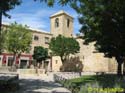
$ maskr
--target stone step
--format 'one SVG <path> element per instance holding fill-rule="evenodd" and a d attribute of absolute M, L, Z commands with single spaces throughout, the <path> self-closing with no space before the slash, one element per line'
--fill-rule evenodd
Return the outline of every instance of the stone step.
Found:
<path fill-rule="evenodd" d="M 36 92 L 41 93 L 71 93 L 68 89 L 61 87 L 59 88 L 55 88 L 51 90 L 43 89 L 38 89 L 31 92 L 34 92 L 38 93 Z M 30 92 L 32 91 L 28 91 Z"/>
<path fill-rule="evenodd" d="M 61 87 L 60 88 L 56 88 L 52 89 L 52 92 L 50 93 L 71 93 L 68 89 Z"/>

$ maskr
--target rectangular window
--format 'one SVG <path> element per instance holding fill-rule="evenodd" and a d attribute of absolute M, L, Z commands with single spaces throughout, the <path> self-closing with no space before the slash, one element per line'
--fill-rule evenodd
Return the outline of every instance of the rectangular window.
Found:
<path fill-rule="evenodd" d="M 20 66 L 20 68 L 25 68 L 26 70 L 27 66 L 27 62 L 28 60 L 21 59 Z"/>
<path fill-rule="evenodd" d="M 45 44 L 49 44 L 49 37 L 45 37 Z"/>
<path fill-rule="evenodd" d="M 13 57 L 8 57 L 8 66 L 12 66 L 13 64 Z"/>
<path fill-rule="evenodd" d="M 34 36 L 34 40 L 37 41 L 39 40 L 39 37 L 35 35 Z"/>

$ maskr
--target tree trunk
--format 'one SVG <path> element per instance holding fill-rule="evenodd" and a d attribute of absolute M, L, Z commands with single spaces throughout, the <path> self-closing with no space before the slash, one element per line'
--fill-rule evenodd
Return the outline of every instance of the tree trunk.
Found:
<path fill-rule="evenodd" d="M 0 32 L 1 34 L 2 22 L 2 11 L 0 11 Z"/>
<path fill-rule="evenodd" d="M 11 71 L 14 72 L 17 70 L 15 63 L 16 59 L 16 54 L 14 54 L 13 57 L 11 68 Z"/>
<path fill-rule="evenodd" d="M 0 39 L 1 41 L 1 39 L 2 35 L 1 37 L 2 33 L 2 11 L 0 9 Z M 1 46 L 2 42 L 0 41 L 0 55 L 2 52 L 2 47 Z"/>
<path fill-rule="evenodd" d="M 123 70 L 123 74 L 125 77 L 125 63 L 124 61 Z"/>
<path fill-rule="evenodd" d="M 116 57 L 117 62 L 118 64 L 117 71 L 117 75 L 120 76 L 122 75 L 122 65 L 124 61 L 124 58 L 122 57 Z"/>
<path fill-rule="evenodd" d="M 62 65 L 64 62 L 64 61 L 63 57 L 59 56 L 61 57 Z"/>
<path fill-rule="evenodd" d="M 122 74 L 122 64 L 120 63 L 118 63 L 117 74 L 119 76 L 123 75 Z"/>
<path fill-rule="evenodd" d="M 50 69 L 52 73 L 53 68 L 52 67 L 52 55 L 51 57 L 50 62 L 50 67 L 52 69 Z"/>
<path fill-rule="evenodd" d="M 14 54 L 13 57 L 13 61 L 12 66 L 16 65 L 15 64 L 16 58 L 16 54 Z"/>

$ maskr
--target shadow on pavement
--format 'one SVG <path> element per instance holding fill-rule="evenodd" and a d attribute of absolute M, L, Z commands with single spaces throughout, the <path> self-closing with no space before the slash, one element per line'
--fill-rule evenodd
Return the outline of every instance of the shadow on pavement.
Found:
<path fill-rule="evenodd" d="M 56 89 L 63 87 L 59 84 L 51 81 L 49 82 L 48 82 L 44 80 L 36 79 L 22 79 L 18 82 L 20 82 L 19 85 L 19 89 L 15 91 L 1 91 L 0 93 L 2 92 L 3 93 L 70 93 L 68 92 L 63 92 L 62 90 L 62 92 L 54 90 L 52 89 L 56 88 L 54 89 L 58 88 Z"/>
<path fill-rule="evenodd" d="M 50 92 L 48 91 L 54 88 L 59 87 L 60 87 L 60 85 L 56 83 L 52 82 L 47 82 L 43 80 L 35 79 L 21 79 L 20 82 L 20 89 L 15 93 L 24 93 L 22 92 L 26 93 L 27 90 L 27 93 L 41 93 L 43 91 L 45 93 L 47 90 L 48 92 L 46 93 Z"/>

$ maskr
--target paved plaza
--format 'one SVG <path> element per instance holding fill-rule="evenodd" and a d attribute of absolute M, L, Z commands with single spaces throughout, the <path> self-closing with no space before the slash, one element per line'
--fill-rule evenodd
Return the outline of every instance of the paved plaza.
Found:
<path fill-rule="evenodd" d="M 36 76 L 30 75 L 21 75 L 19 76 L 20 82 L 20 89 L 17 91 L 13 93 L 71 93 L 70 91 L 63 87 L 59 84 L 54 82 L 53 77 L 53 75 L 51 74 L 49 75 L 43 75 L 39 76 L 35 75 Z"/>

